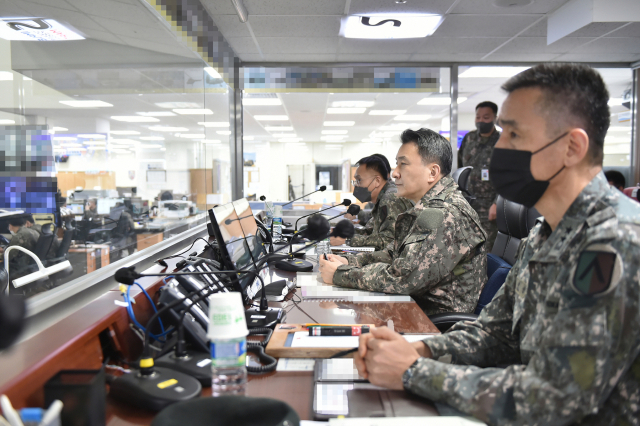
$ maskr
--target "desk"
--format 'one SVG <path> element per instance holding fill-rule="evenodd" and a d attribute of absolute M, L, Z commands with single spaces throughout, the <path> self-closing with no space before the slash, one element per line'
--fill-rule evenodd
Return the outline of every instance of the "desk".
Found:
<path fill-rule="evenodd" d="M 163 241 L 164 237 L 162 232 L 156 233 L 150 233 L 140 233 L 136 234 L 137 246 L 137 250 L 139 251 L 152 246 L 162 241 Z"/>
<path fill-rule="evenodd" d="M 86 254 L 86 263 L 85 274 L 91 272 L 110 264 L 110 246 L 103 244 L 93 244 L 89 246 L 73 246 L 69 249 L 69 253 L 82 253 Z M 74 262 L 73 265 L 82 265 L 84 262 Z M 100 260 L 100 265 L 95 261 Z"/>

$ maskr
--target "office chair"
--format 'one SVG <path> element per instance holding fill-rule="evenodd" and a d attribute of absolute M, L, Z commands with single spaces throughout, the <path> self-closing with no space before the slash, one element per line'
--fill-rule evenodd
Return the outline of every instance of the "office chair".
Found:
<path fill-rule="evenodd" d="M 52 244 L 55 237 L 52 230 L 51 224 L 46 224 L 41 227 L 42 232 L 37 241 L 35 246 L 34 253 L 41 261 L 45 261 Z"/>
<path fill-rule="evenodd" d="M 468 166 L 459 168 L 454 172 L 452 173 L 452 177 L 458 186 L 466 200 L 470 203 L 476 199 L 468 190 L 469 178 L 470 174 L 473 169 L 473 166 Z"/>
<path fill-rule="evenodd" d="M 130 233 L 127 214 L 121 214 L 118 220 L 115 228 L 111 231 L 109 244 L 110 246 L 110 254 L 112 262 L 119 259 L 123 258 L 122 252 L 128 249 L 128 242 L 127 240 Z"/>
<path fill-rule="evenodd" d="M 55 257 L 46 261 L 45 266 L 49 266 L 68 260 L 67 255 L 76 231 L 76 229 L 72 227 L 67 227 L 59 247 L 56 252 Z M 61 284 L 61 280 L 73 274 L 73 268 L 72 266 L 49 277 L 54 287 Z"/>

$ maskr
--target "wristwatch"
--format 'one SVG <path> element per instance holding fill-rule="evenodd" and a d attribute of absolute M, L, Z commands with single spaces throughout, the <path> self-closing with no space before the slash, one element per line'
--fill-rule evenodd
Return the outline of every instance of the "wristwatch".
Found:
<path fill-rule="evenodd" d="M 413 376 L 415 371 L 414 370 L 417 366 L 421 358 L 418 358 L 403 374 L 402 378 L 403 386 L 406 390 L 408 388 L 409 384 L 410 381 Z"/>

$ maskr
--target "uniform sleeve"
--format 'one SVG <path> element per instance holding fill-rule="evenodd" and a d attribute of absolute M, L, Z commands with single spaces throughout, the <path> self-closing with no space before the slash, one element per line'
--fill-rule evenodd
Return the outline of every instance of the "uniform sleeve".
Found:
<path fill-rule="evenodd" d="M 510 288 L 500 292 L 476 323 L 456 326 L 455 330 L 426 343 L 437 356 L 451 352 L 454 362 L 480 366 L 452 365 L 422 358 L 413 369 L 414 373 L 406 385 L 407 390 L 435 401 L 441 401 L 491 424 L 506 425 L 561 425 L 574 424 L 601 408 L 623 374 L 628 371 L 638 354 L 638 303 L 638 267 L 626 262 L 627 269 L 614 291 L 600 297 L 576 295 L 570 308 L 560 310 L 542 333 L 541 339 L 535 346 L 528 364 L 515 363 L 506 368 L 481 368 L 510 359 L 516 361 L 516 336 L 510 335 L 508 325 L 511 315 L 508 305 Z M 624 256 L 640 256 L 638 249 Z M 525 346 L 526 336 L 523 337 L 521 350 Z M 494 353 L 497 358 L 495 362 L 490 359 Z M 469 350 L 476 345 L 480 347 Z"/>
<path fill-rule="evenodd" d="M 446 213 L 442 221 L 433 228 L 422 234 L 412 234 L 399 246 L 400 254 L 393 257 L 389 251 L 369 253 L 358 255 L 359 266 L 345 265 L 341 266 L 337 269 L 333 279 L 334 284 L 341 286 L 366 290 L 399 294 L 412 294 L 418 291 L 427 289 L 435 285 L 454 270 L 459 261 L 470 251 L 458 226 L 451 213 Z M 391 261 L 383 263 L 373 263 L 377 256 L 383 256 Z"/>
<path fill-rule="evenodd" d="M 376 250 L 382 250 L 392 242 L 394 241 L 395 233 L 395 224 L 398 216 L 406 211 L 407 208 L 403 200 L 396 197 L 391 197 L 388 199 L 382 200 L 378 209 L 378 218 L 373 217 L 366 223 L 366 228 L 371 229 L 365 234 L 355 235 L 351 238 L 350 245 L 354 247 L 375 247 Z M 377 233 L 373 233 L 374 222 L 377 220 L 381 222 Z"/>

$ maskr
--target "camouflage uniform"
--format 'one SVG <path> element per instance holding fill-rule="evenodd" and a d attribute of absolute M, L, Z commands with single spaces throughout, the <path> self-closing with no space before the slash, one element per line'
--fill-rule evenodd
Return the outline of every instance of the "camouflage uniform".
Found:
<path fill-rule="evenodd" d="M 610 187 L 602 171 L 587 186 L 573 203 L 553 233 L 546 222 L 536 225 L 520 248 L 518 258 L 504 285 L 476 322 L 457 323 L 448 333 L 425 341 L 435 359 L 450 353 L 454 366 L 423 358 L 405 372 L 405 389 L 435 401 L 441 401 L 491 424 L 508 425 L 638 425 L 640 421 L 640 312 L 640 266 L 640 205 Z"/>
<path fill-rule="evenodd" d="M 390 293 L 411 295 L 427 315 L 444 312 L 474 312 L 482 288 L 486 281 L 486 250 L 485 245 L 486 233 L 481 229 L 477 215 L 461 194 L 452 178 L 446 175 L 427 193 L 415 207 L 400 215 L 396 221 L 395 240 L 383 251 L 364 253 L 354 256 L 347 256 L 349 264 L 338 267 L 333 278 L 333 283 L 340 286 Z"/>
<path fill-rule="evenodd" d="M 35 266 L 35 261 L 28 255 L 18 250 L 12 250 L 9 254 L 9 270 L 12 280 L 27 274 L 31 264 Z M 25 226 L 22 226 L 11 239 L 5 250 L 12 246 L 19 246 L 28 250 L 34 252 L 39 235 L 38 232 Z"/>
<path fill-rule="evenodd" d="M 374 247 L 378 250 L 382 250 L 394 240 L 395 225 L 398 215 L 413 207 L 413 204 L 407 199 L 397 196 L 397 189 L 396 184 L 389 180 L 383 187 L 371 212 L 371 217 L 367 222 L 364 228 L 355 231 L 355 235 L 349 240 L 348 245 L 355 247 L 363 247 L 365 246 Z"/>
<path fill-rule="evenodd" d="M 494 129 L 494 132 L 488 137 L 481 137 L 477 131 L 472 131 L 466 134 L 458 151 L 458 167 L 472 166 L 473 168 L 469 177 L 468 188 L 469 192 L 476 198 L 471 204 L 478 214 L 482 225 L 488 235 L 487 244 L 489 250 L 491 250 L 497 235 L 497 221 L 488 221 L 488 215 L 489 209 L 495 201 L 497 195 L 493 186 L 488 179 L 488 172 L 492 151 L 500 136 L 500 132 Z M 482 169 L 487 170 L 487 180 L 482 181 Z"/>

